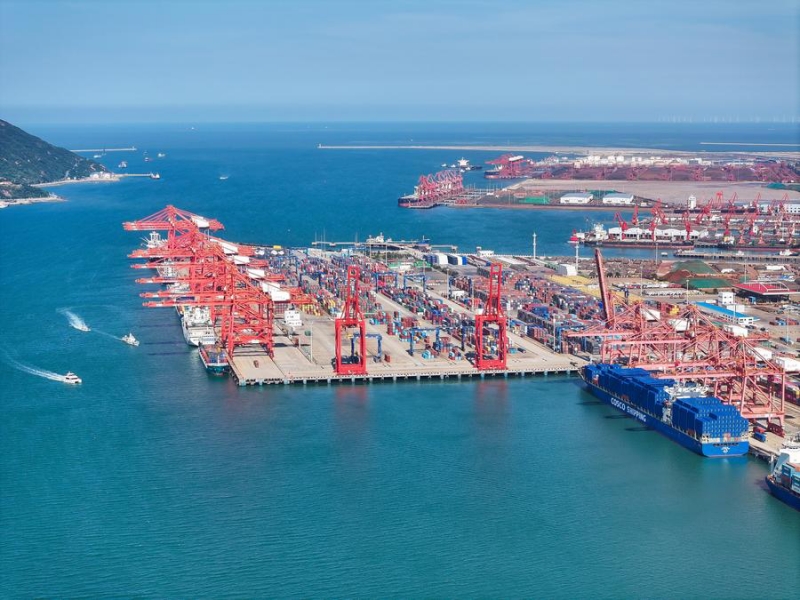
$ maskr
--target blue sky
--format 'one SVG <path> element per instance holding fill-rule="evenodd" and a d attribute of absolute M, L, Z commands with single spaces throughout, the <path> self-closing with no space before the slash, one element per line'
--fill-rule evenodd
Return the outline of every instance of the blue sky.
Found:
<path fill-rule="evenodd" d="M 67 121 L 266 120 L 364 120 L 615 121 L 678 118 L 797 118 L 800 104 L 798 0 L 426 0 L 153 1 L 84 1 L 0 0 L 0 116 L 12 120 L 51 122 Z"/>

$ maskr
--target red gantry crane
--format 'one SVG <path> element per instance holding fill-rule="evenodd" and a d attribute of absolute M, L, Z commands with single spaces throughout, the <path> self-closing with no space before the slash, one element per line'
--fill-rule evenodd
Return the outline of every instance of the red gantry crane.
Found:
<path fill-rule="evenodd" d="M 621 311 L 617 312 L 611 290 L 608 285 L 601 253 L 597 248 L 595 255 L 605 320 L 604 325 L 566 334 L 570 338 L 600 338 L 603 342 L 601 348 L 601 362 L 624 364 L 631 367 L 639 367 L 654 371 L 657 376 L 703 383 L 725 402 L 736 406 L 744 417 L 751 420 L 762 419 L 782 427 L 785 413 L 785 395 L 786 373 L 770 360 L 765 360 L 751 341 L 719 328 L 693 304 L 686 304 L 679 313 L 668 318 L 657 309 L 646 305 L 640 301 L 625 305 Z"/>
<path fill-rule="evenodd" d="M 146 247 L 130 254 L 131 258 L 148 258 L 148 263 L 131 265 L 135 268 L 154 268 L 159 273 L 157 277 L 138 279 L 139 283 L 163 283 L 169 286 L 165 290 L 140 294 L 149 301 L 143 304 L 149 307 L 205 306 L 209 308 L 212 318 L 220 333 L 219 337 L 230 358 L 237 347 L 258 344 L 273 356 L 273 322 L 274 306 L 271 298 L 249 274 L 246 266 L 251 261 L 244 255 L 251 254 L 253 249 L 212 237 L 200 230 L 216 231 L 223 228 L 221 223 L 167 205 L 166 208 L 144 219 L 123 224 L 124 229 L 130 231 L 167 231 L 166 239 L 151 235 Z"/>
<path fill-rule="evenodd" d="M 347 269 L 346 297 L 341 317 L 335 319 L 335 372 L 340 375 L 366 375 L 366 324 L 359 306 L 359 286 L 360 270 L 358 266 L 352 265 Z M 359 349 L 358 353 L 345 360 L 342 354 L 342 349 L 345 331 L 357 329 Z"/>
<path fill-rule="evenodd" d="M 486 303 L 483 313 L 475 316 L 475 367 L 480 370 L 499 369 L 507 369 L 507 350 L 508 346 L 506 317 L 503 312 L 501 302 L 502 278 L 502 265 L 493 262 L 490 266 L 488 281 L 488 294 Z"/>

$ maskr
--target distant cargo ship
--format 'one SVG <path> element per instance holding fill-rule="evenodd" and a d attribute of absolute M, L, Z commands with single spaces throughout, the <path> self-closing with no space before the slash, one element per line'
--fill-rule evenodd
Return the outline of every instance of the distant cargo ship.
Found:
<path fill-rule="evenodd" d="M 670 379 L 655 379 L 644 369 L 601 363 L 584 366 L 580 373 L 590 392 L 604 402 L 657 431 L 688 449 L 706 457 L 740 456 L 749 451 L 749 424 L 733 406 L 724 404 L 717 398 L 702 395 L 706 388 L 692 385 L 684 385 Z"/>
<path fill-rule="evenodd" d="M 766 477 L 766 482 L 771 492 L 774 496 L 800 512 L 800 444 L 791 443 L 782 448 L 771 474 Z"/>
<path fill-rule="evenodd" d="M 454 164 L 449 165 L 449 169 L 458 169 L 462 172 L 478 170 L 482 170 L 482 166 L 478 165 L 472 165 L 468 159 L 461 158 Z M 448 164 L 443 164 L 441 167 L 448 168 Z"/>
<path fill-rule="evenodd" d="M 464 192 L 462 172 L 455 170 L 448 170 L 429 175 L 421 175 L 413 193 L 398 198 L 398 206 L 403 208 L 422 209 L 430 209 L 456 199 Z"/>
<path fill-rule="evenodd" d="M 430 209 L 438 205 L 436 202 L 430 200 L 420 199 L 416 194 L 408 194 L 410 195 L 403 196 L 398 199 L 398 206 L 403 208 L 420 209 Z"/>

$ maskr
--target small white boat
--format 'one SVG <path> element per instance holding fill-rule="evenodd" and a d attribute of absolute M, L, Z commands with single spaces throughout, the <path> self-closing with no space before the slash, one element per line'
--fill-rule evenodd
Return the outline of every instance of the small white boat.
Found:
<path fill-rule="evenodd" d="M 126 161 L 121 161 L 118 166 L 118 168 L 122 169 L 128 167 L 128 165 Z"/>
<path fill-rule="evenodd" d="M 80 331 L 86 332 L 90 332 L 90 328 L 85 324 L 81 323 L 82 324 L 78 324 L 74 325 L 74 328 Z"/>
<path fill-rule="evenodd" d="M 134 337 L 132 333 L 129 333 L 121 338 L 123 342 L 132 346 L 137 346 L 139 345 L 139 341 Z"/>
<path fill-rule="evenodd" d="M 227 175 L 222 175 L 218 177 L 220 178 L 218 179 L 222 180 L 226 180 L 230 177 Z"/>
<path fill-rule="evenodd" d="M 164 153 L 159 152 L 157 155 L 158 158 L 162 158 L 166 157 L 166 154 Z"/>
<path fill-rule="evenodd" d="M 82 383 L 82 379 L 72 372 L 68 372 L 64 377 L 64 383 L 75 385 Z"/>

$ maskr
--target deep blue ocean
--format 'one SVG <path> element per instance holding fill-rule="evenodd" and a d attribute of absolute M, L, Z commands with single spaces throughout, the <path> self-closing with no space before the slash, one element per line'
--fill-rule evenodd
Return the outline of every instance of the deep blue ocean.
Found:
<path fill-rule="evenodd" d="M 231 381 L 209 378 L 182 339 L 176 314 L 168 309 L 144 309 L 127 254 L 139 245 L 141 234 L 123 232 L 121 222 L 144 217 L 170 204 L 222 220 L 229 240 L 286 245 L 361 239 L 381 232 L 396 239 L 429 236 L 436 242 L 530 254 L 534 230 L 540 254 L 572 254 L 568 233 L 588 224 L 581 212 L 436 209 L 416 212 L 397 208 L 396 197 L 411 191 L 418 177 L 464 156 L 478 165 L 497 153 L 426 150 L 319 150 L 321 144 L 557 144 L 711 150 L 699 142 L 798 143 L 797 125 L 531 125 L 492 124 L 178 125 L 26 126 L 27 130 L 65 148 L 138 147 L 136 153 L 108 153 L 100 160 L 112 168 L 125 159 L 131 172 L 158 171 L 162 178 L 54 188 L 69 201 L 0 210 L 0 301 L 5 317 L 0 337 L 0 597 L 309 597 L 796 598 L 800 579 L 800 514 L 771 497 L 763 482 L 767 466 L 749 457 L 708 461 L 622 417 L 566 378 L 326 387 L 237 388 Z M 69 387 L 46 375 L 78 372 L 84 385 Z M 132 349 L 117 338 L 132 330 L 143 344 Z M 84 320 L 92 332 L 71 328 L 69 318 Z M 167 155 L 145 164 L 142 153 Z"/>

